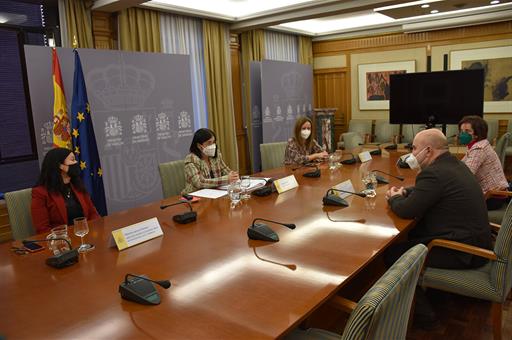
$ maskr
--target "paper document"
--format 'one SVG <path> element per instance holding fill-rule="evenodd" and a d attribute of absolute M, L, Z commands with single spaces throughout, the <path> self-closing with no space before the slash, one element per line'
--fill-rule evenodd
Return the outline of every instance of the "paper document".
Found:
<path fill-rule="evenodd" d="M 193 196 L 200 197 L 214 199 L 227 195 L 227 191 L 223 190 L 211 189 L 202 189 L 188 194 Z"/>
<path fill-rule="evenodd" d="M 251 191 L 264 186 L 270 178 L 258 178 L 254 177 L 256 178 L 250 178 L 250 184 L 247 190 L 247 191 Z M 220 190 L 227 190 L 229 185 L 224 185 L 217 188 Z"/>

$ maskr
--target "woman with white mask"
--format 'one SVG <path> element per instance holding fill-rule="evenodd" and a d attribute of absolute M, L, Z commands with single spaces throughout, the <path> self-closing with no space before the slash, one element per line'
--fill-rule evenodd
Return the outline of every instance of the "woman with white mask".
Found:
<path fill-rule="evenodd" d="M 313 137 L 311 120 L 307 117 L 304 116 L 297 119 L 294 130 L 294 137 L 289 139 L 285 152 L 285 165 L 298 164 L 303 164 L 318 160 L 322 160 L 328 157 L 328 153 L 322 149 Z"/>
<path fill-rule="evenodd" d="M 239 177 L 237 172 L 231 170 L 224 162 L 216 144 L 216 134 L 210 129 L 203 128 L 196 131 L 194 135 L 189 149 L 190 153 L 185 157 L 185 177 L 186 185 L 181 194 L 187 194 L 205 188 L 213 188 L 237 181 Z"/>

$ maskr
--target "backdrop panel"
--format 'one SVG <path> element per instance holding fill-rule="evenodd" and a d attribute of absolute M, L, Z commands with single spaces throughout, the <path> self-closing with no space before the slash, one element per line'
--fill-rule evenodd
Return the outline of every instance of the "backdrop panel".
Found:
<path fill-rule="evenodd" d="M 78 49 L 84 73 L 103 173 L 108 212 L 119 211 L 163 198 L 158 170 L 159 163 L 180 159 L 187 155 L 194 127 L 192 103 L 191 82 L 189 70 L 189 56 L 164 54 L 84 49 Z M 44 155 L 52 147 L 52 129 L 53 97 L 51 55 L 51 48 L 36 46 L 25 46 L 25 51 L 30 92 L 39 159 L 41 163 Z M 59 57 L 69 113 L 71 102 L 74 66 L 74 57 L 71 49 L 58 48 L 57 52 Z"/>
<path fill-rule="evenodd" d="M 261 93 L 263 113 L 262 125 L 263 133 L 263 142 L 265 143 L 285 141 L 293 135 L 292 129 L 298 116 L 305 115 L 311 116 L 312 112 L 313 88 L 313 74 L 311 66 L 297 63 L 277 61 L 263 60 L 261 67 Z"/>
<path fill-rule="evenodd" d="M 263 141 L 261 105 L 261 62 L 250 62 L 250 79 L 251 99 L 252 141 L 252 162 L 253 172 L 257 172 L 261 171 L 261 156 L 259 146 Z"/>

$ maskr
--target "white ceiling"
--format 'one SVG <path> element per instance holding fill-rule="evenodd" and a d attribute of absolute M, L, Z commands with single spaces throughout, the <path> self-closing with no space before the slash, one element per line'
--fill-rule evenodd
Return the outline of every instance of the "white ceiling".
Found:
<path fill-rule="evenodd" d="M 409 1 L 377 0 L 347 0 L 343 1 L 327 0 L 155 0 L 151 1 L 123 0 L 96 0 L 93 9 L 108 11 L 115 11 L 135 5 L 157 9 L 169 12 L 219 20 L 231 23 L 231 29 L 238 32 L 258 28 L 266 28 L 309 35 L 319 40 L 378 33 L 420 31 L 511 20 L 512 16 L 512 0 L 503 0 L 496 4 L 490 4 L 491 0 L 431 0 Z M 431 14 L 436 9 L 439 13 Z"/>

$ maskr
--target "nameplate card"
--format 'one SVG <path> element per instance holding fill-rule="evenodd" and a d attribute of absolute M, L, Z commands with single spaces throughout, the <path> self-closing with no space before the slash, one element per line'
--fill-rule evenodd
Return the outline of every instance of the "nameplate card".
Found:
<path fill-rule="evenodd" d="M 150 219 L 122 228 L 112 231 L 112 236 L 113 240 L 119 251 L 126 249 L 149 240 L 163 235 L 163 232 L 157 218 L 155 217 Z"/>
<path fill-rule="evenodd" d="M 372 160 L 372 157 L 369 151 L 365 151 L 360 153 L 359 152 L 358 156 L 361 162 L 364 163 L 369 161 Z"/>
<path fill-rule="evenodd" d="M 298 187 L 298 183 L 294 175 L 291 175 L 277 180 L 273 182 L 279 194 L 292 189 Z"/>
<path fill-rule="evenodd" d="M 355 192 L 355 190 L 351 180 L 347 180 L 345 181 L 340 183 L 334 186 L 333 185 L 333 189 L 344 190 L 344 191 Z M 346 193 L 338 192 L 335 191 L 334 194 L 342 198 L 345 198 L 351 195 L 350 193 Z"/>
<path fill-rule="evenodd" d="M 384 158 L 390 158 L 390 152 L 383 148 L 381 150 L 381 157 Z"/>

